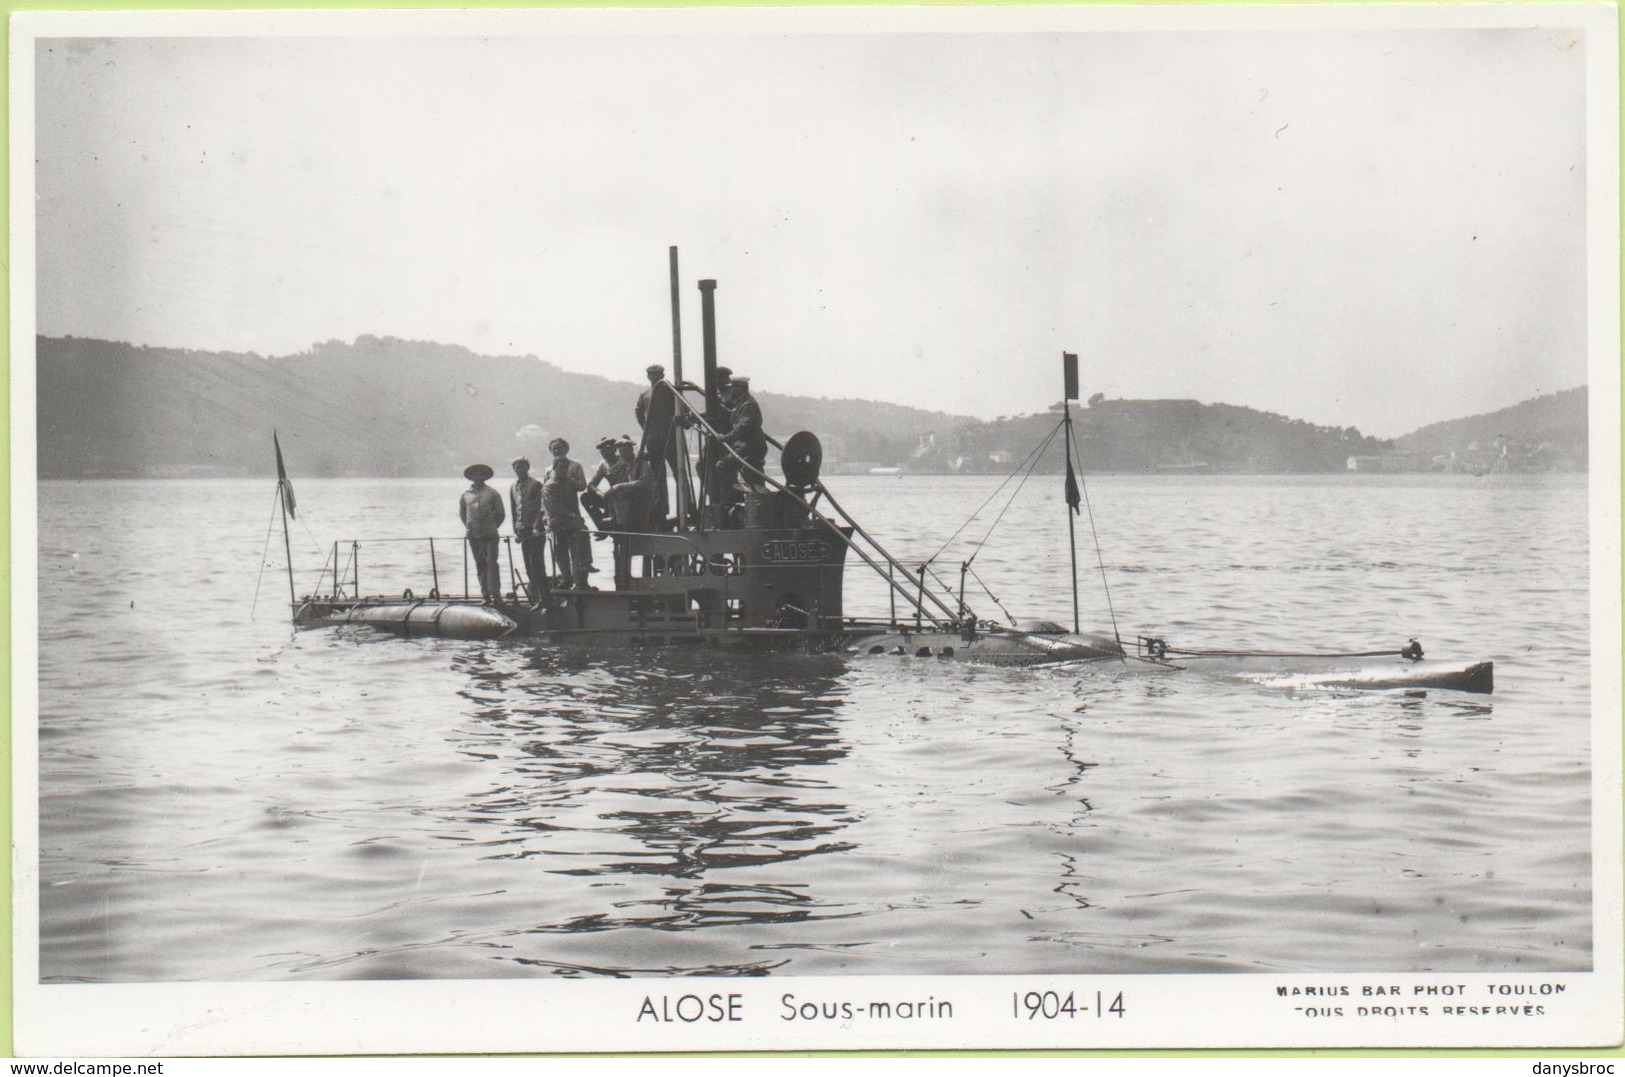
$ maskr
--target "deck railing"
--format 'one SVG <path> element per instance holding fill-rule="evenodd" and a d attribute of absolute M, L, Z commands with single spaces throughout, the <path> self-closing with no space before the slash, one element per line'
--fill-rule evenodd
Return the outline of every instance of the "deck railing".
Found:
<path fill-rule="evenodd" d="M 428 536 L 424 537 L 343 539 L 333 542 L 318 575 L 314 590 L 301 599 L 346 602 L 366 596 L 391 595 L 414 598 L 477 599 L 480 595 L 471 548 L 467 536 Z M 645 554 L 645 575 L 668 576 L 709 574 L 736 576 L 769 566 L 747 566 L 730 557 L 708 556 L 698 544 L 680 532 L 631 532 L 608 529 L 587 529 L 590 536 L 614 539 L 654 537 L 689 548 L 688 555 L 666 554 L 658 567 L 648 562 L 660 555 Z M 503 534 L 498 558 L 506 571 L 508 593 L 521 594 L 530 592 L 517 536 Z M 549 557 L 556 577 L 558 568 L 549 541 Z M 675 569 L 669 558 L 682 557 L 684 564 Z M 441 558 L 454 558 L 449 565 Z"/>

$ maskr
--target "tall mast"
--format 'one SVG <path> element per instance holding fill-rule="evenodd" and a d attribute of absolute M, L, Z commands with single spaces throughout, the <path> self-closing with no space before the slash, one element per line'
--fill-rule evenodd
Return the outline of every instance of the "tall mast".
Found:
<path fill-rule="evenodd" d="M 674 447 L 676 439 L 683 439 L 683 453 L 671 453 L 669 458 L 676 461 L 674 480 L 676 491 L 676 518 L 679 531 L 686 526 L 689 517 L 691 494 L 686 451 L 687 433 L 673 422 L 667 436 L 667 444 L 659 447 L 663 460 L 668 458 L 665 454 Z M 681 393 L 683 380 L 678 257 L 678 248 L 674 245 L 669 248 L 669 281 L 672 317 L 673 363 L 671 382 L 673 394 Z"/>
<path fill-rule="evenodd" d="M 702 338 L 704 379 L 703 383 L 706 399 L 705 416 L 708 422 L 715 424 L 721 413 L 721 407 L 717 392 L 716 380 L 717 352 L 714 293 L 718 283 L 713 279 L 702 279 L 698 283 L 702 301 Z"/>
<path fill-rule="evenodd" d="M 281 511 L 282 527 L 284 537 L 285 559 L 291 605 L 297 604 L 297 599 L 291 557 L 291 546 L 289 538 L 288 518 L 292 513 L 295 502 L 292 487 L 286 473 L 277 433 L 273 429 L 273 442 L 275 453 L 278 477 L 278 500 Z"/>
<path fill-rule="evenodd" d="M 1077 576 L 1077 567 L 1074 517 L 1077 513 L 1080 499 L 1072 464 L 1073 454 L 1073 431 L 1070 413 L 1070 402 L 1078 398 L 1078 367 L 1076 353 L 1063 353 L 1063 408 L 1065 431 L 1067 520 L 1068 525 L 1072 599 L 1074 614 L 1074 634 L 1081 633 Z"/>
<path fill-rule="evenodd" d="M 669 276 L 672 319 L 673 355 L 673 384 L 679 384 L 683 381 L 682 358 L 682 349 L 680 325 L 679 275 L 678 264 L 678 247 L 672 245 L 669 249 Z"/>
<path fill-rule="evenodd" d="M 705 396 L 704 418 L 715 429 L 719 422 L 721 411 L 717 383 L 717 350 L 714 293 L 718 283 L 713 279 L 703 279 L 697 282 L 702 302 L 702 335 L 703 385 Z M 718 510 L 714 507 L 724 496 L 715 489 L 715 473 L 718 449 L 708 438 L 701 437 L 702 447 L 700 455 L 701 527 L 716 526 L 717 521 L 705 519 L 707 513 L 715 517 Z"/>

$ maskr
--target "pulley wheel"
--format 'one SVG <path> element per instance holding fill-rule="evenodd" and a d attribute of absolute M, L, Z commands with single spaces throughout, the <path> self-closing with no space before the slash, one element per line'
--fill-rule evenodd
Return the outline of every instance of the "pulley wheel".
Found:
<path fill-rule="evenodd" d="M 815 435 L 806 431 L 798 431 L 787 440 L 781 453 L 781 464 L 787 485 L 793 489 L 802 490 L 810 488 L 817 484 L 822 458 L 821 444 Z"/>

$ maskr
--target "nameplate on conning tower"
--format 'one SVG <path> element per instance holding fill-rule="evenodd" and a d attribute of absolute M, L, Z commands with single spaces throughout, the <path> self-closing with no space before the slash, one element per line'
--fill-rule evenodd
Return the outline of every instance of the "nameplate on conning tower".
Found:
<path fill-rule="evenodd" d="M 764 561 L 780 563 L 816 563 L 828 560 L 832 550 L 831 545 L 825 540 L 796 540 L 782 539 L 764 542 L 760 548 L 760 555 Z"/>

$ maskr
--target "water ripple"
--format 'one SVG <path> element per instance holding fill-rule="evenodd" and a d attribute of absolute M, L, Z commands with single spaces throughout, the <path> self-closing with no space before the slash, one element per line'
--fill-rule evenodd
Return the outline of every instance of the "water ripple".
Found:
<path fill-rule="evenodd" d="M 42 502 L 42 551 L 91 550 L 74 571 L 56 553 L 41 558 L 40 728 L 42 968 L 47 981 L 829 975 L 854 974 L 1586 969 L 1591 961 L 1589 694 L 1586 550 L 1551 536 L 1585 534 L 1585 485 L 1557 480 L 1464 485 L 1432 478 L 1351 486 L 1337 479 L 1107 480 L 1090 484 L 1120 628 L 1188 646 L 1366 648 L 1422 637 L 1431 654 L 1498 660 L 1496 697 L 1332 691 L 1181 676 L 1130 664 L 1032 671 L 797 655 L 673 654 L 620 660 L 520 641 L 395 640 L 369 631 L 291 632 L 273 603 L 250 609 L 255 575 L 216 559 L 264 505 L 231 483 L 174 502 L 159 484 L 53 484 Z M 844 499 L 900 552 L 935 550 L 989 488 L 981 478 L 852 484 Z M 441 483 L 311 483 L 301 506 L 327 529 L 418 532 L 455 498 Z M 1071 623 L 1071 597 L 1052 573 L 1066 521 L 1035 514 L 977 569 L 1011 610 Z M 852 572 L 849 609 L 885 610 L 884 584 Z M 1084 627 L 1108 625 L 1112 613 L 1093 589 L 1084 593 Z"/>

